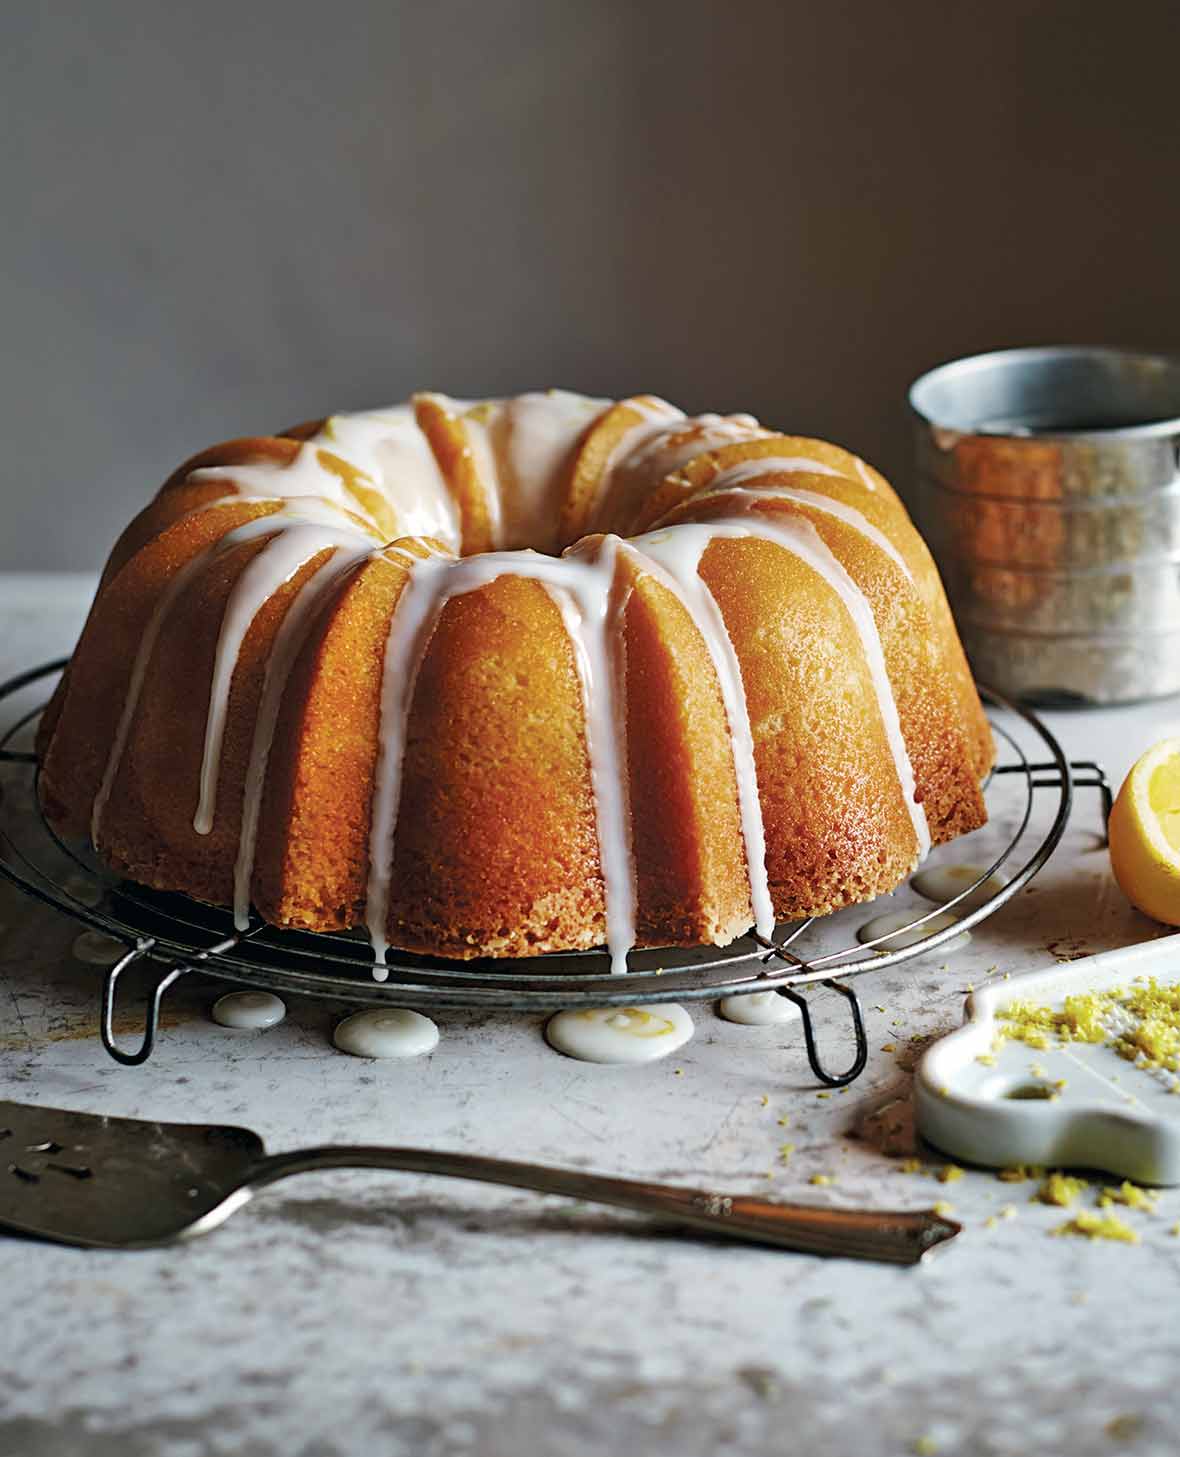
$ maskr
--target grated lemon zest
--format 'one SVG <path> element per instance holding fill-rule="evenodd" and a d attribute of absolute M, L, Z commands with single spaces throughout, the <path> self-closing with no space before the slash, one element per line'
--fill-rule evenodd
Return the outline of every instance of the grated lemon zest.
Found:
<path fill-rule="evenodd" d="M 1103 1215 L 1083 1210 L 1068 1221 L 1054 1228 L 1050 1233 L 1057 1236 L 1079 1236 L 1094 1240 L 1101 1239 L 1131 1244 L 1140 1243 L 1139 1234 L 1116 1215 Z"/>
<path fill-rule="evenodd" d="M 1108 1208 L 1115 1204 L 1119 1204 L 1148 1213 L 1156 1213 L 1159 1195 L 1138 1187 L 1127 1180 L 1117 1187 L 1105 1187 L 1098 1199 L 1098 1208 Z"/>
<path fill-rule="evenodd" d="M 1061 1207 L 1069 1207 L 1089 1185 L 1088 1180 L 1067 1175 L 1059 1171 L 1052 1171 L 1032 1197 L 1033 1201 Z"/>

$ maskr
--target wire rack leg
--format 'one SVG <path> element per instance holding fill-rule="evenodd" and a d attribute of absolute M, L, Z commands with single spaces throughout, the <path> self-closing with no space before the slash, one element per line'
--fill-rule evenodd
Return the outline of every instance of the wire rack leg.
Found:
<path fill-rule="evenodd" d="M 142 943 L 128 952 L 108 970 L 103 985 L 100 1024 L 100 1032 L 103 1045 L 111 1057 L 121 1064 L 128 1066 L 137 1066 L 147 1061 L 154 1049 L 157 1037 L 162 1000 L 168 989 L 192 968 L 180 963 L 168 968 L 153 988 L 145 1014 L 145 1031 L 140 1047 L 134 1052 L 125 1051 L 115 1042 L 114 1015 L 118 983 L 124 971 L 144 956 L 148 948 L 147 943 Z"/>
<path fill-rule="evenodd" d="M 778 988 L 780 993 L 800 1008 L 807 1056 L 812 1072 L 818 1080 L 830 1087 L 843 1087 L 855 1080 L 866 1067 L 868 1056 L 868 1045 L 859 999 L 852 988 L 836 981 L 820 983 L 839 992 L 849 1003 L 854 1031 L 855 1049 L 853 1062 L 844 1072 L 834 1073 L 827 1069 L 821 1060 L 815 1037 L 810 1007 L 806 998 L 789 986 Z"/>
<path fill-rule="evenodd" d="M 849 1003 L 854 1033 L 854 1059 L 845 1072 L 835 1073 L 826 1068 L 820 1057 L 809 1002 L 795 988 L 787 986 L 776 987 L 778 993 L 794 1003 L 800 1010 L 808 1062 L 815 1077 L 829 1087 L 843 1087 L 855 1080 L 865 1068 L 868 1058 L 868 1046 L 861 1006 L 856 991 L 835 979 L 819 983 L 838 992 Z M 778 958 L 805 972 L 812 969 L 784 943 L 776 943 L 754 932 L 753 939 Z"/>

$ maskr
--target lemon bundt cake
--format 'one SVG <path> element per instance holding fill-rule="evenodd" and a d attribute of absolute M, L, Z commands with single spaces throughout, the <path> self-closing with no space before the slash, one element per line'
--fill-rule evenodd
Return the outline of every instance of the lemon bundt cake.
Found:
<path fill-rule="evenodd" d="M 651 395 L 614 402 L 556 391 L 472 404 L 429 393 L 390 410 L 339 416 L 213 448 L 183 464 L 115 543 L 76 652 L 40 727 L 40 793 L 47 818 L 63 835 L 88 834 L 102 860 L 131 881 L 233 907 L 242 926 L 252 906 L 271 924 L 315 930 L 368 927 L 380 973 L 388 947 L 446 957 L 517 956 L 606 945 L 618 970 L 632 945 L 724 944 L 747 930 L 869 899 L 896 886 L 929 847 L 984 822 L 980 783 L 992 760 L 992 742 L 932 560 L 890 485 L 858 458 L 832 444 L 770 432 L 747 415 L 691 417 Z"/>

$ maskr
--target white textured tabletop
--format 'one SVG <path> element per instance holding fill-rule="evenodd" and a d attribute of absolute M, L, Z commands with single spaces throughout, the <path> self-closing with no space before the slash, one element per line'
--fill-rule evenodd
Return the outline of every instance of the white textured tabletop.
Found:
<path fill-rule="evenodd" d="M 217 984 L 188 977 L 170 997 L 161 1045 L 143 1068 L 120 1068 L 103 1052 L 94 1029 L 99 972 L 71 957 L 77 926 L 0 884 L 0 1097 L 107 1113 L 248 1124 L 275 1150 L 320 1141 L 387 1141 L 457 1148 L 786 1198 L 899 1208 L 951 1200 L 966 1232 L 921 1268 L 905 1270 L 663 1236 L 636 1217 L 465 1183 L 370 1173 L 312 1175 L 274 1187 L 210 1237 L 163 1251 L 115 1254 L 0 1240 L 5 1315 L 0 1330 L 0 1453 L 5 1457 L 142 1457 L 498 1454 L 841 1454 L 1173 1453 L 1177 1450 L 1180 1268 L 1180 1190 L 1165 1193 L 1156 1216 L 1125 1212 L 1143 1238 L 1137 1247 L 1049 1237 L 1064 1211 L 1029 1202 L 1033 1188 L 978 1169 L 945 1186 L 933 1174 L 946 1161 L 921 1148 L 922 1171 L 906 1174 L 909 1067 L 920 1039 L 958 1024 L 968 981 L 1151 938 L 1159 929 L 1129 908 L 1111 881 L 1096 795 L 1080 790 L 1071 826 L 1049 866 L 960 953 L 928 956 L 862 981 L 872 1052 L 867 1072 L 850 1090 L 823 1097 L 810 1080 L 797 1029 L 735 1027 L 697 1005 L 695 1039 L 667 1062 L 620 1069 L 566 1061 L 544 1045 L 538 1017 L 443 1015 L 441 1044 L 429 1058 L 399 1064 L 346 1057 L 329 1044 L 341 1007 L 292 999 L 288 1020 L 265 1033 L 227 1032 L 208 1018 Z M 0 677 L 70 649 L 92 585 L 88 578 L 0 577 Z M 1114 711 L 1049 716 L 1071 757 L 1102 759 L 1115 785 L 1145 744 L 1180 727 L 1176 700 Z M 814 998 L 829 1055 L 837 1062 L 848 1046 L 842 1002 L 823 992 Z"/>

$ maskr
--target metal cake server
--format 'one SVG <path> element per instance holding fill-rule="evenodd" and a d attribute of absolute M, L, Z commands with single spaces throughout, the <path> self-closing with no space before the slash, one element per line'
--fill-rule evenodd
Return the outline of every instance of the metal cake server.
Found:
<path fill-rule="evenodd" d="M 382 1146 L 321 1146 L 268 1156 L 257 1134 L 242 1127 L 150 1122 L 0 1101 L 0 1231 L 86 1247 L 132 1249 L 157 1246 L 212 1230 L 249 1201 L 258 1189 L 293 1174 L 335 1168 L 371 1168 L 464 1178 L 621 1207 L 656 1216 L 684 1229 L 811 1253 L 915 1264 L 931 1249 L 959 1233 L 962 1226 L 930 1210 L 885 1212 L 787 1205 L 742 1195 L 730 1196 L 467 1154 Z"/>

